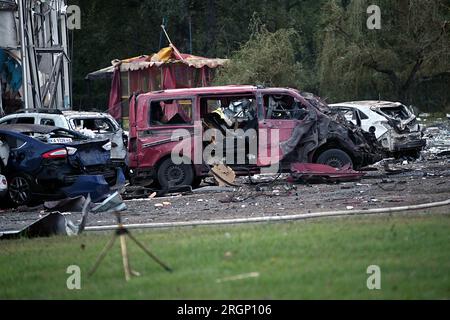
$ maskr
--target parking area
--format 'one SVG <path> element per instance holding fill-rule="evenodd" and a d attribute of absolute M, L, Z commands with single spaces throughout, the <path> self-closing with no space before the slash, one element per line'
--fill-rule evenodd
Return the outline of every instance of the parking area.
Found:
<path fill-rule="evenodd" d="M 215 192 L 213 187 L 211 191 L 200 192 L 193 194 L 170 194 L 163 197 L 145 198 L 125 201 L 128 209 L 123 214 L 123 219 L 126 224 L 222 219 L 310 213 L 336 210 L 355 210 L 412 205 L 446 200 L 450 198 L 450 158 L 404 163 L 390 164 L 388 172 L 380 165 L 377 171 L 368 171 L 361 181 L 330 184 L 289 184 L 284 174 L 274 181 L 275 176 L 257 176 L 252 179 L 254 184 L 250 184 L 248 177 L 242 177 L 237 180 L 239 187 L 230 187 L 228 191 Z M 43 214 L 43 207 L 0 212 L 0 230 L 16 230 L 34 221 Z M 115 217 L 110 213 L 99 213 L 89 215 L 87 226 L 111 225 L 115 223 Z M 81 213 L 72 213 L 67 216 L 73 221 L 79 223 L 81 219 Z"/>

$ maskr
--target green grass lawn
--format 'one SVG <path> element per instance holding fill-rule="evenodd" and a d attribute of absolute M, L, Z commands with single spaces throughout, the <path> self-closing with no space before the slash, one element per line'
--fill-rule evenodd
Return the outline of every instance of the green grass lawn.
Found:
<path fill-rule="evenodd" d="M 450 215 L 396 215 L 313 220 L 300 222 L 214 227 L 205 227 L 140 231 L 134 231 L 134 235 L 146 245 L 150 250 L 174 269 L 173 273 L 166 272 L 132 243 L 128 242 L 132 266 L 141 273 L 141 277 L 133 278 L 128 284 L 124 279 L 118 240 L 93 277 L 87 275 L 97 256 L 110 237 L 110 233 L 95 234 L 91 233 L 72 238 L 62 237 L 0 241 L 0 298 L 89 299 L 370 299 L 450 299 Z M 68 290 L 66 286 L 68 265 L 79 265 L 81 269 L 81 290 Z M 366 286 L 368 276 L 366 272 L 368 265 L 378 265 L 381 269 L 381 290 L 368 290 Z M 216 281 L 223 278 L 257 271 L 260 276 L 231 281 Z"/>

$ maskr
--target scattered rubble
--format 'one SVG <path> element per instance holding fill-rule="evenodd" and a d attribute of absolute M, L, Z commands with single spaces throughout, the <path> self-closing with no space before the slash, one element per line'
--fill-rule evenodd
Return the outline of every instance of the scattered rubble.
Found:
<path fill-rule="evenodd" d="M 18 230 L 0 231 L 0 239 L 12 239 L 24 237 L 32 238 L 39 237 L 46 237 L 56 235 L 69 235 L 69 236 L 81 234 L 85 227 L 89 213 L 90 197 L 86 199 L 83 197 L 79 197 L 74 199 L 66 199 L 57 203 L 47 203 L 48 206 L 61 209 L 64 208 L 75 210 L 79 209 L 82 216 L 81 220 L 78 226 L 74 224 L 71 220 L 67 218 L 72 213 L 62 213 L 58 211 L 51 212 L 40 217 L 36 220 Z M 81 203 L 81 209 L 79 206 Z"/>
<path fill-rule="evenodd" d="M 353 170 L 348 166 L 340 169 L 333 168 L 327 165 L 308 163 L 295 163 L 291 165 L 291 172 L 292 182 L 323 182 L 327 183 L 334 182 L 340 182 L 359 181 L 366 173 Z"/>
<path fill-rule="evenodd" d="M 200 188 L 183 187 L 161 190 L 142 187 L 127 186 L 121 196 L 119 191 L 112 194 L 110 189 L 101 191 L 96 196 L 95 204 L 90 203 L 88 212 L 95 214 L 95 219 L 87 220 L 80 210 L 86 195 L 77 194 L 76 190 L 66 199 L 56 202 L 47 202 L 42 206 L 34 208 L 21 207 L 14 210 L 0 212 L 0 229 L 4 238 L 23 236 L 37 236 L 55 234 L 78 234 L 83 230 L 82 222 L 89 226 L 113 224 L 115 220 L 110 210 L 127 209 L 123 214 L 125 223 L 148 223 L 260 217 L 308 213 L 330 210 L 347 210 L 356 211 L 387 207 L 395 203 L 402 205 L 413 205 L 450 198 L 450 159 L 445 148 L 450 144 L 448 124 L 440 126 L 434 124 L 425 130 L 430 147 L 423 151 L 420 159 L 411 159 L 407 157 L 400 159 L 388 158 L 358 171 L 330 169 L 309 164 L 299 164 L 294 166 L 292 174 L 262 174 L 236 177 L 232 186 L 210 185 L 215 182 L 213 177 L 206 179 Z M 350 180 L 335 179 L 336 173 Z M 319 181 L 308 179 L 318 173 Z M 439 153 L 432 149 L 439 147 Z"/>
<path fill-rule="evenodd" d="M 427 140 L 427 145 L 426 149 L 421 153 L 425 159 L 434 159 L 438 157 L 446 157 L 450 156 L 450 121 L 446 121 L 438 124 L 434 124 L 424 129 L 424 136 Z"/>
<path fill-rule="evenodd" d="M 58 201 L 48 202 L 44 203 L 43 207 L 50 212 L 39 216 L 38 218 L 18 229 L 13 229 L 0 231 L 0 239 L 11 239 L 25 237 L 31 238 L 38 237 L 46 237 L 56 235 L 68 235 L 66 236 L 78 235 L 82 233 L 88 220 L 89 213 L 97 214 L 100 213 L 113 213 L 125 210 L 126 206 L 123 201 L 118 191 L 109 196 L 101 203 L 97 204 L 93 204 L 89 194 L 87 198 L 80 196 L 73 198 L 68 198 Z M 81 216 L 80 222 L 77 226 L 69 217 L 79 212 Z"/>
<path fill-rule="evenodd" d="M 227 186 L 233 186 L 236 178 L 236 175 L 234 171 L 229 167 L 223 164 L 217 164 L 211 168 L 210 173 L 215 179 L 220 187 Z"/>

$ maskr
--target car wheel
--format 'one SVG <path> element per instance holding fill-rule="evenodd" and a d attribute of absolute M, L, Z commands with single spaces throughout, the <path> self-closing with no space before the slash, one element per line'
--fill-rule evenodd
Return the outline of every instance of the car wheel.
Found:
<path fill-rule="evenodd" d="M 341 168 L 348 164 L 353 168 L 353 164 L 352 160 L 349 155 L 345 152 L 339 149 L 329 149 L 320 154 L 320 155 L 317 160 L 317 163 L 322 164 L 328 165 L 335 168 Z"/>
<path fill-rule="evenodd" d="M 177 164 L 173 163 L 171 159 L 168 158 L 162 162 L 158 169 L 158 173 L 157 173 L 159 185 L 163 188 L 174 187 L 181 186 L 192 185 L 194 181 L 194 172 L 192 166 L 189 164 Z"/>
<path fill-rule="evenodd" d="M 30 179 L 25 176 L 21 175 L 17 175 L 12 177 L 9 182 L 8 187 L 8 193 L 10 200 L 13 204 L 18 206 L 25 205 L 29 204 L 32 199 L 32 184 Z"/>

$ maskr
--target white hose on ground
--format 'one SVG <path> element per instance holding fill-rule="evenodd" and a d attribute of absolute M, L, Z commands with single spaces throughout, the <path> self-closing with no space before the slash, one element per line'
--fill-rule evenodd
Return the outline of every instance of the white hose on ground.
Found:
<path fill-rule="evenodd" d="M 450 199 L 444 201 L 413 205 L 396 207 L 380 208 L 356 210 L 333 211 L 313 213 L 309 213 L 292 215 L 272 216 L 260 217 L 225 219 L 203 220 L 172 222 L 148 223 L 132 224 L 125 225 L 123 226 L 129 229 L 150 228 L 188 227 L 210 225 L 238 224 L 247 223 L 269 222 L 276 221 L 287 221 L 336 216 L 342 216 L 374 214 L 380 214 L 413 210 L 427 209 L 436 207 L 440 207 L 450 205 Z M 117 225 L 107 225 L 103 226 L 90 226 L 85 228 L 85 231 L 102 231 L 113 230 L 117 228 Z"/>

